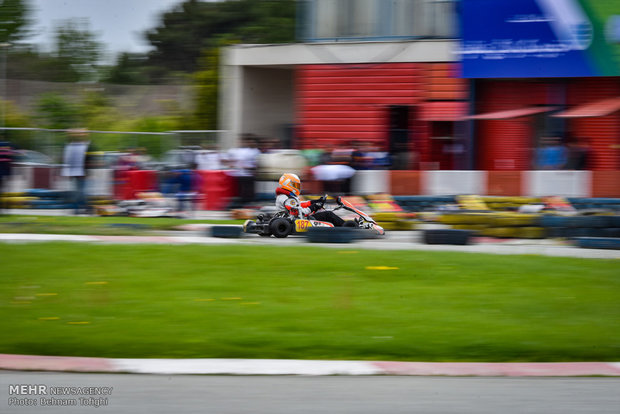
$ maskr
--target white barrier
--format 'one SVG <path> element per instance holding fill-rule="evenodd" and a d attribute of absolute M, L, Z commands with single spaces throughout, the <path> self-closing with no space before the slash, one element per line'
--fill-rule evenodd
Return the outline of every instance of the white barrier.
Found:
<path fill-rule="evenodd" d="M 524 178 L 524 195 L 533 197 L 550 196 L 575 197 L 591 197 L 591 187 L 592 175 L 590 171 L 568 171 L 558 170 L 546 171 L 524 171 L 523 180 Z"/>
<path fill-rule="evenodd" d="M 86 191 L 88 195 L 97 196 L 113 196 L 113 169 L 94 169 L 89 172 L 86 183 Z"/>
<path fill-rule="evenodd" d="M 354 194 L 363 195 L 385 193 L 390 191 L 390 170 L 358 170 L 352 178 L 351 189 Z"/>
<path fill-rule="evenodd" d="M 12 174 L 8 180 L 7 189 L 5 191 L 14 193 L 23 192 L 27 189 L 31 188 L 33 180 L 33 168 L 25 166 L 18 166 L 12 168 Z"/>
<path fill-rule="evenodd" d="M 448 195 L 471 194 L 486 194 L 486 171 L 460 171 L 434 170 L 432 171 L 426 171 L 422 174 L 421 191 L 423 195 Z"/>

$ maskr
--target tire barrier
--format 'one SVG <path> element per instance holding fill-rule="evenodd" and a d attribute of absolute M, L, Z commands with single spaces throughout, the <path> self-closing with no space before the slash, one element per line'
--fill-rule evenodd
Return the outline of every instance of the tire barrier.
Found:
<path fill-rule="evenodd" d="M 593 237 L 597 238 L 614 237 L 620 237 L 620 216 L 602 215 L 580 216 L 562 216 L 542 215 L 539 220 L 540 226 L 545 229 L 547 237 L 558 238 Z"/>
<path fill-rule="evenodd" d="M 453 196 L 394 196 L 395 201 L 406 211 L 415 212 L 429 211 L 438 209 L 440 206 L 448 204 L 454 204 L 457 199 Z"/>
<path fill-rule="evenodd" d="M 534 214 L 528 214 L 512 212 L 496 212 L 492 211 L 478 212 L 457 211 L 444 213 L 436 219 L 439 223 L 450 225 L 455 230 L 469 231 L 481 236 L 504 238 L 517 238 L 538 239 L 546 237 L 546 230 L 539 225 L 539 216 Z"/>
<path fill-rule="evenodd" d="M 573 197 L 566 199 L 578 210 L 599 209 L 610 210 L 620 212 L 620 198 L 579 198 Z"/>
<path fill-rule="evenodd" d="M 447 229 L 433 229 L 431 230 L 425 230 L 423 234 L 423 242 L 426 244 L 436 244 L 459 245 L 466 245 L 470 243 L 471 236 L 472 232 L 467 230 Z"/>
<path fill-rule="evenodd" d="M 358 237 L 358 230 L 353 228 L 343 227 L 330 228 L 328 227 L 312 227 L 307 229 L 306 235 L 307 241 L 311 243 L 350 243 Z"/>
<path fill-rule="evenodd" d="M 620 250 L 620 238 L 591 237 L 577 237 L 573 239 L 577 246 L 581 248 L 602 249 L 611 249 Z"/>
<path fill-rule="evenodd" d="M 241 226 L 236 226 L 228 225 L 230 226 L 223 225 L 221 226 L 212 226 L 208 231 L 208 236 L 219 238 L 240 238 L 243 230 Z"/>
<path fill-rule="evenodd" d="M 38 209 L 68 209 L 72 207 L 72 192 L 68 191 L 51 190 L 43 189 L 32 189 L 23 192 L 15 193 L 4 193 L 2 196 L 3 201 L 9 208 Z"/>

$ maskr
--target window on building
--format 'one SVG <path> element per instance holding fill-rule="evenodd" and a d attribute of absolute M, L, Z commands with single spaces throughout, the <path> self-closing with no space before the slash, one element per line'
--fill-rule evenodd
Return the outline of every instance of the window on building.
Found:
<path fill-rule="evenodd" d="M 456 35 L 455 0 L 307 0 L 304 12 L 300 17 L 300 26 L 306 28 L 305 40 L 311 40 L 366 39 L 371 40 L 397 38 L 435 37 L 452 38 Z"/>

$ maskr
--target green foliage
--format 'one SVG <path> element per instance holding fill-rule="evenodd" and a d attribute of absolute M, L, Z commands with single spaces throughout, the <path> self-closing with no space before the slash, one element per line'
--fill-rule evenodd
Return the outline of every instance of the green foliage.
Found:
<path fill-rule="evenodd" d="M 194 73 L 194 80 L 196 101 L 195 118 L 195 128 L 209 130 L 217 129 L 218 109 L 219 79 L 219 58 L 220 48 L 208 48 L 199 61 L 199 70 Z"/>
<path fill-rule="evenodd" d="M 33 126 L 31 120 L 24 114 L 19 111 L 11 101 L 3 101 L 0 97 L 0 105 L 3 105 L 3 114 L 4 118 L 2 121 L 5 126 L 12 128 L 25 128 Z M 3 132 L 5 138 L 18 148 L 30 148 L 34 142 L 32 131 L 8 130 Z"/>
<path fill-rule="evenodd" d="M 101 46 L 95 39 L 95 35 L 90 31 L 88 22 L 84 20 L 67 20 L 62 22 L 56 27 L 54 49 L 51 53 L 41 53 L 33 45 L 15 45 L 10 48 L 7 63 L 7 75 L 9 79 L 24 79 L 54 82 L 72 82 L 97 80 L 99 72 L 97 65 L 101 50 Z"/>
<path fill-rule="evenodd" d="M 115 84 L 147 84 L 149 79 L 148 72 L 145 67 L 146 63 L 146 57 L 144 54 L 128 53 L 121 53 L 117 58 L 115 66 L 110 67 L 108 73 L 103 78 L 104 82 Z"/>
<path fill-rule="evenodd" d="M 0 3 L 0 43 L 14 42 L 23 38 L 26 34 L 25 28 L 29 22 L 27 17 L 30 11 L 29 1 L 25 0 L 2 0 Z"/>
<path fill-rule="evenodd" d="M 192 72 L 200 68 L 199 61 L 204 49 L 212 48 L 218 44 L 218 39 L 225 36 L 243 43 L 280 43 L 293 42 L 295 38 L 295 0 L 240 0 L 217 2 L 202 2 L 195 0 L 187 0 L 162 16 L 160 26 L 146 32 L 146 38 L 155 49 L 149 56 L 149 62 L 157 66 L 165 67 L 170 71 Z"/>
<path fill-rule="evenodd" d="M 80 80 L 80 74 L 71 66 L 70 62 L 49 54 L 40 53 L 33 48 L 28 46 L 20 46 L 11 49 L 7 59 L 7 77 L 10 79 L 19 79 L 36 80 L 52 82 L 76 82 Z"/>
<path fill-rule="evenodd" d="M 101 47 L 99 43 L 95 40 L 95 36 L 90 30 L 88 20 L 83 19 L 77 20 L 66 20 L 57 26 L 55 37 L 55 56 L 59 59 L 68 63 L 80 76 L 80 81 L 94 80 L 96 73 L 95 68 L 100 55 Z"/>
<path fill-rule="evenodd" d="M 62 96 L 56 93 L 50 92 L 42 95 L 38 101 L 36 107 L 38 122 L 40 127 L 51 129 L 65 129 L 75 127 L 79 123 L 78 107 L 73 103 L 69 101 Z"/>

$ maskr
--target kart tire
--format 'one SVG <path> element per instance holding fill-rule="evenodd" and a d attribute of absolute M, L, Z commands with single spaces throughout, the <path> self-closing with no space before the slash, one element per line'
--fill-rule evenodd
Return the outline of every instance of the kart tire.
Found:
<path fill-rule="evenodd" d="M 351 228 L 341 227 L 337 227 L 333 228 L 329 227 L 309 227 L 306 233 L 307 241 L 313 243 L 350 243 L 357 238 L 357 230 Z"/>
<path fill-rule="evenodd" d="M 578 237 L 574 239 L 577 246 L 581 248 L 604 249 L 609 249 L 620 250 L 620 238 L 594 237 Z"/>
<path fill-rule="evenodd" d="M 277 238 L 284 238 L 288 236 L 291 232 L 293 227 L 292 222 L 285 218 L 277 218 L 270 222 L 269 226 L 271 233 Z"/>
<path fill-rule="evenodd" d="M 215 226 L 211 227 L 210 232 L 211 237 L 223 238 L 240 238 L 243 230 L 241 226 L 221 226 Z"/>
<path fill-rule="evenodd" d="M 434 229 L 430 230 L 425 230 L 423 234 L 423 240 L 425 244 L 436 244 L 459 245 L 467 245 L 470 241 L 471 231 L 466 230 L 446 229 Z"/>

